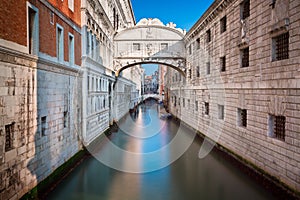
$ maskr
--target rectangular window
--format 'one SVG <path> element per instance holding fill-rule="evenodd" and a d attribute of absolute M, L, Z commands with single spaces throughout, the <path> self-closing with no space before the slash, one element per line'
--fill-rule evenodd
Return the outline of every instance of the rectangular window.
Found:
<path fill-rule="evenodd" d="M 68 0 L 68 6 L 71 11 L 74 11 L 74 0 Z"/>
<path fill-rule="evenodd" d="M 69 63 L 70 65 L 74 65 L 74 37 L 73 35 L 69 33 L 68 48 L 69 46 Z"/>
<path fill-rule="evenodd" d="M 221 72 L 225 72 L 226 70 L 226 57 L 224 56 L 220 58 L 220 70 Z"/>
<path fill-rule="evenodd" d="M 179 97 L 178 100 L 178 105 L 180 106 L 181 99 Z"/>
<path fill-rule="evenodd" d="M 168 50 L 168 43 L 161 43 L 161 50 Z"/>
<path fill-rule="evenodd" d="M 241 65 L 242 69 L 244 67 L 249 67 L 249 47 L 246 48 L 241 50 Z"/>
<path fill-rule="evenodd" d="M 218 105 L 218 118 L 224 120 L 224 105 Z"/>
<path fill-rule="evenodd" d="M 247 110 L 245 109 L 238 108 L 237 113 L 238 126 L 243 127 L 247 127 Z"/>
<path fill-rule="evenodd" d="M 188 109 L 190 109 L 190 99 L 188 99 Z"/>
<path fill-rule="evenodd" d="M 176 108 L 177 102 L 176 103 L 177 99 L 175 95 L 174 105 Z"/>
<path fill-rule="evenodd" d="M 279 116 L 271 115 L 270 113 L 269 118 L 269 126 L 268 135 L 271 137 L 278 138 L 276 139 L 283 140 L 284 142 L 285 138 L 285 127 L 286 117 L 284 116 Z"/>
<path fill-rule="evenodd" d="M 206 31 L 206 39 L 207 43 L 211 42 L 211 30 L 210 29 Z"/>
<path fill-rule="evenodd" d="M 64 111 L 64 115 L 63 122 L 64 128 L 68 127 L 68 111 Z"/>
<path fill-rule="evenodd" d="M 209 104 L 210 103 L 206 102 L 204 104 L 205 109 L 204 107 L 205 115 L 209 115 Z"/>
<path fill-rule="evenodd" d="M 46 135 L 46 120 L 47 122 L 46 116 L 42 116 L 44 117 L 41 117 L 41 135 L 44 136 Z"/>
<path fill-rule="evenodd" d="M 91 32 L 93 31 L 90 32 L 91 38 L 91 56 L 94 60 L 95 56 L 95 35 Z"/>
<path fill-rule="evenodd" d="M 195 101 L 195 111 L 198 111 L 198 101 Z"/>
<path fill-rule="evenodd" d="M 189 79 L 193 78 L 192 77 L 192 71 L 193 70 L 189 69 Z"/>
<path fill-rule="evenodd" d="M 64 39 L 63 28 L 59 25 L 57 23 L 56 39 L 57 53 L 57 57 L 59 62 L 63 62 L 64 56 Z"/>
<path fill-rule="evenodd" d="M 9 151 L 9 150 L 13 149 L 13 139 L 14 127 L 14 123 L 7 125 L 5 125 L 5 151 Z"/>
<path fill-rule="evenodd" d="M 209 75 L 210 73 L 210 62 L 207 62 L 206 65 L 206 74 Z"/>
<path fill-rule="evenodd" d="M 273 45 L 272 50 L 273 48 L 273 61 L 280 60 L 288 59 L 289 57 L 289 32 L 283 34 L 273 38 L 272 41 Z"/>
<path fill-rule="evenodd" d="M 192 54 L 192 48 L 190 44 L 188 48 L 189 54 Z"/>
<path fill-rule="evenodd" d="M 200 49 L 200 38 L 197 38 L 196 43 L 196 49 Z"/>
<path fill-rule="evenodd" d="M 240 7 L 241 9 L 241 19 L 243 19 L 243 20 L 249 17 L 250 15 L 250 0 L 244 0 L 241 5 Z"/>
<path fill-rule="evenodd" d="M 140 51 L 141 49 L 141 47 L 139 43 L 133 43 L 133 51 Z"/>
<path fill-rule="evenodd" d="M 28 22 L 27 27 L 28 25 L 28 44 L 29 54 L 36 55 L 38 54 L 39 48 L 39 32 L 38 27 L 39 29 L 38 18 L 38 9 L 29 3 L 27 3 L 28 8 L 28 12 L 27 14 Z"/>
<path fill-rule="evenodd" d="M 185 107 L 185 98 L 183 98 L 183 107 Z"/>
<path fill-rule="evenodd" d="M 220 21 L 220 32 L 221 34 L 225 32 L 227 28 L 226 25 L 227 27 L 227 19 L 225 15 Z"/>
<path fill-rule="evenodd" d="M 200 77 L 200 66 L 197 66 L 196 71 L 197 69 L 196 74 L 197 75 L 195 76 Z"/>

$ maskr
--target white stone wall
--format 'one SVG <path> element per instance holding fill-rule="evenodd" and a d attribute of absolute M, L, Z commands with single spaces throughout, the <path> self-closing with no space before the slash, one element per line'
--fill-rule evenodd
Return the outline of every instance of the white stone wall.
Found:
<path fill-rule="evenodd" d="M 0 67 L 1 71 L 0 90 L 1 113 L 0 128 L 0 158 L 1 194 L 1 199 L 10 199 L 19 198 L 52 173 L 57 168 L 78 152 L 81 147 L 80 140 L 81 130 L 80 126 L 81 120 L 81 94 L 76 89 L 80 90 L 81 77 L 74 71 L 64 69 L 59 65 L 44 61 L 38 64 L 36 58 L 19 52 L 6 49 L 1 49 L 0 54 Z M 12 148 L 8 150 L 5 147 L 7 131 L 6 126 L 13 124 L 12 139 Z M 42 135 L 41 118 L 46 116 L 45 130 Z M 66 115 L 63 114 L 67 111 Z"/>
<path fill-rule="evenodd" d="M 171 81 L 171 93 L 170 104 L 171 112 L 177 115 L 185 122 L 228 149 L 237 154 L 279 180 L 296 190 L 300 190 L 300 127 L 299 120 L 300 90 L 299 51 L 300 39 L 298 31 L 300 27 L 299 21 L 300 17 L 296 11 L 300 5 L 300 1 L 277 1 L 273 10 L 268 1 L 256 1 L 250 0 L 250 16 L 247 20 L 246 38 L 242 38 L 242 25 L 240 21 L 240 1 L 223 1 L 222 10 L 214 8 L 204 15 L 209 16 L 206 21 L 201 18 L 185 38 L 187 46 L 191 45 L 192 53 L 187 52 L 188 56 L 186 80 Z M 272 61 L 272 36 L 288 30 L 289 32 L 289 59 L 277 61 Z M 270 137 L 268 133 L 270 125 L 268 118 L 269 114 L 286 116 L 284 141 Z M 240 64 L 240 50 L 248 45 L 250 50 L 249 67 L 241 68 Z M 247 127 L 239 127 L 238 122 L 238 108 L 247 109 Z M 220 19 L 226 15 L 227 19 L 227 29 L 224 33 L 220 33 Z M 226 68 L 225 72 L 220 72 L 220 60 L 221 56 L 226 56 Z M 218 105 L 224 105 L 224 119 L 219 119 Z M 212 36 L 211 42 L 206 43 L 206 32 L 210 28 Z M 205 115 L 205 102 L 209 102 L 209 115 Z M 210 60 L 210 74 L 207 74 L 206 63 Z M 200 37 L 200 49 L 196 48 L 196 41 Z M 285 27 L 285 18 L 289 18 L 289 25 Z M 200 77 L 197 76 L 197 66 L 200 66 Z M 177 99 L 177 106 L 173 106 L 175 95 Z M 175 72 L 169 71 L 171 77 L 175 76 Z M 281 10 L 283 5 L 289 12 Z M 198 104 L 198 111 L 196 111 L 196 100 Z M 185 101 L 185 107 L 183 107 L 183 97 Z M 178 101 L 180 97 L 180 106 Z"/>

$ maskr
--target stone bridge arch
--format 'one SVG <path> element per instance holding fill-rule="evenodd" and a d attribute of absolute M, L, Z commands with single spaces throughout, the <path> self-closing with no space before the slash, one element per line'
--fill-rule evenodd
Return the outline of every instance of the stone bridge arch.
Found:
<path fill-rule="evenodd" d="M 116 34 L 114 38 L 114 45 L 115 49 L 114 60 L 114 69 L 117 77 L 121 71 L 132 66 L 142 64 L 152 64 L 152 63 L 165 65 L 173 68 L 180 72 L 184 77 L 186 73 L 186 53 L 184 40 L 183 40 L 185 33 L 182 29 L 176 28 L 176 25 L 172 23 L 165 25 L 158 19 L 142 19 L 136 26 L 123 30 Z"/>

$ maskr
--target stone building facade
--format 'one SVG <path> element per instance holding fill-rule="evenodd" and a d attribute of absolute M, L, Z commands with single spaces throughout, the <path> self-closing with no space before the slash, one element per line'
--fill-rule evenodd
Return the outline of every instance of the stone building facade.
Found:
<path fill-rule="evenodd" d="M 135 19 L 132 10 L 130 1 L 126 0 L 117 1 L 113 0 L 86 0 L 82 2 L 81 12 L 82 26 L 82 54 L 83 88 L 82 92 L 83 102 L 83 115 L 83 127 L 82 125 L 84 144 L 87 145 L 105 131 L 113 121 L 117 120 L 124 116 L 129 109 L 131 104 L 130 93 L 137 91 L 135 82 L 129 80 L 136 69 L 132 68 L 128 69 L 129 73 L 127 77 L 116 79 L 115 72 L 113 68 L 114 44 L 114 36 L 118 31 L 135 25 Z M 133 89 L 129 89 L 129 98 L 123 99 L 124 89 L 128 87 Z M 120 84 L 117 90 L 115 84 Z"/>
<path fill-rule="evenodd" d="M 28 1 L 23 0 L 19 1 L 0 1 L 0 19 L 1 23 L 0 34 L 0 97 L 1 106 L 0 119 L 0 175 L 1 179 L 0 190 L 0 199 L 18 199 L 53 172 L 57 168 L 76 153 L 82 147 L 79 141 L 81 133 L 81 95 L 78 91 L 81 87 L 81 77 L 79 72 L 81 63 L 81 40 L 80 1 L 74 1 L 34 0 Z"/>
<path fill-rule="evenodd" d="M 179 73 L 173 70 L 167 70 L 171 82 L 168 86 L 168 92 L 170 97 L 169 107 L 172 113 L 191 126 L 229 150 L 233 152 L 293 189 L 300 191 L 300 73 L 299 69 L 300 57 L 300 14 L 300 2 L 293 0 L 260 1 L 252 0 L 216 0 L 185 36 L 187 55 L 186 78 L 181 77 Z"/>

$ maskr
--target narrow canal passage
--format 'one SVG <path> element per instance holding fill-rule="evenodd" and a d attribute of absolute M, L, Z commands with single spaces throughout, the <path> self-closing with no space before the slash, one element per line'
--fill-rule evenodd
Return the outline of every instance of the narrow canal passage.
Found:
<path fill-rule="evenodd" d="M 142 169 L 146 165 L 147 173 L 131 173 L 119 171 L 103 164 L 93 156 L 86 159 L 76 168 L 52 191 L 48 194 L 47 199 L 69 199 L 91 200 L 95 199 L 100 200 L 185 200 L 238 199 L 277 199 L 277 197 L 252 178 L 241 171 L 237 166 L 232 164 L 229 160 L 224 158 L 224 154 L 213 150 L 209 155 L 202 159 L 198 159 L 198 154 L 202 141 L 200 137 L 196 137 L 192 143 L 182 156 L 170 165 L 154 171 L 147 167 L 149 163 L 145 164 L 142 158 L 138 164 Z M 153 101 L 149 101 L 144 104 L 139 106 L 137 112 L 131 115 L 127 115 L 119 124 L 120 129 L 109 136 L 110 142 L 126 151 L 138 153 L 144 153 L 156 151 L 166 146 L 174 139 L 180 126 L 179 122 L 172 119 L 160 119 L 159 115 L 159 106 Z M 131 165 L 135 170 L 137 166 L 124 158 L 110 154 L 109 158 L 120 160 L 116 164 L 120 165 L 118 169 L 130 169 Z M 102 138 L 99 142 L 98 153 L 111 151 L 107 141 Z M 185 128 L 180 134 L 191 135 L 191 130 Z M 160 156 L 165 157 L 165 152 Z M 123 164 L 126 168 L 121 168 Z"/>

